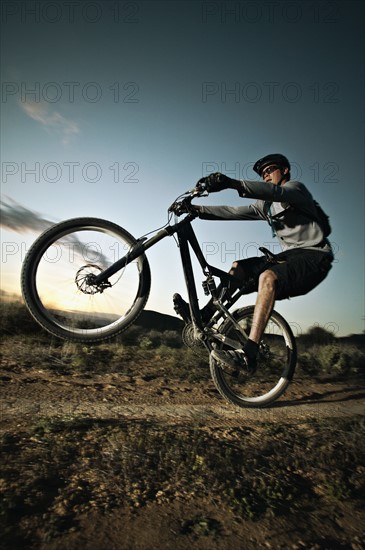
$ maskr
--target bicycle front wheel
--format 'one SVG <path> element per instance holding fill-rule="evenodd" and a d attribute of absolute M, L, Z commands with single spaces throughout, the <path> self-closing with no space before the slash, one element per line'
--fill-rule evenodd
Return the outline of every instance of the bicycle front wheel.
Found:
<path fill-rule="evenodd" d="M 30 249 L 23 263 L 21 278 L 22 291 L 25 302 L 30 312 L 39 324 L 51 333 L 62 338 L 83 342 L 98 342 L 111 337 L 125 330 L 138 316 L 143 309 L 148 299 L 151 284 L 150 269 L 146 256 L 143 254 L 109 278 L 107 285 L 95 287 L 89 283 L 93 275 L 97 275 L 125 255 L 136 242 L 135 238 L 126 230 L 111 222 L 95 218 L 77 218 L 60 223 L 50 228 L 37 239 Z"/>
<path fill-rule="evenodd" d="M 281 396 L 288 386 L 293 376 L 296 365 L 297 356 L 295 339 L 290 327 L 281 315 L 273 311 L 263 334 L 259 347 L 256 372 L 251 375 L 247 374 L 242 370 L 229 374 L 225 372 L 211 356 L 210 361 L 210 369 L 213 380 L 218 390 L 224 398 L 232 403 L 241 407 L 264 407 L 272 403 Z M 236 328 L 230 320 L 225 321 L 222 326 L 220 332 L 225 336 L 241 342 L 243 348 L 253 322 L 254 305 L 239 309 L 234 314 L 235 319 L 244 331 L 246 337 Z M 225 344 L 221 344 L 221 349 L 229 349 Z"/>

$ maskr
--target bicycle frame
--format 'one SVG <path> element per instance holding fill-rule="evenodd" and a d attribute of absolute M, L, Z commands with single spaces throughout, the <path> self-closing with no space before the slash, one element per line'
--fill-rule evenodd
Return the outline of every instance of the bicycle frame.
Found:
<path fill-rule="evenodd" d="M 177 234 L 185 280 L 188 293 L 191 318 L 193 323 L 197 329 L 203 331 L 204 327 L 201 316 L 189 246 L 191 247 L 201 267 L 204 274 L 210 282 L 210 286 L 209 291 L 213 298 L 215 304 L 224 317 L 228 317 L 237 327 L 242 332 L 241 328 L 227 310 L 235 303 L 244 292 L 244 288 L 238 291 L 234 296 L 229 298 L 225 307 L 223 306 L 222 299 L 225 291 L 222 292 L 222 296 L 218 296 L 217 289 L 212 277 L 217 276 L 220 280 L 224 290 L 237 280 L 229 274 L 207 263 L 197 239 L 191 224 L 194 217 L 188 214 L 184 219 L 159 231 L 149 239 L 145 237 L 140 238 L 131 248 L 126 255 L 118 260 L 98 275 L 93 277 L 93 285 L 100 285 L 106 282 L 108 278 L 116 273 L 121 269 L 143 254 L 150 248 L 166 237 Z M 243 334 L 247 337 L 246 333 Z"/>

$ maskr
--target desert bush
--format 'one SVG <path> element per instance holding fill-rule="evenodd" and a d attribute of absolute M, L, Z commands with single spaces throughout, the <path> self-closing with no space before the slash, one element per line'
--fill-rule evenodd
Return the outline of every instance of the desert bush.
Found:
<path fill-rule="evenodd" d="M 354 345 L 339 344 L 335 342 L 327 345 L 315 345 L 306 350 L 307 351 L 300 354 L 298 360 L 300 368 L 306 373 L 312 375 L 318 375 L 322 374 L 338 376 L 345 376 L 349 374 L 361 374 L 365 372 L 364 368 L 365 362 L 365 353 Z"/>
<path fill-rule="evenodd" d="M 173 331 L 165 330 L 161 335 L 161 345 L 165 345 L 171 348 L 179 348 L 183 346 L 182 341 L 181 334 L 177 331 Z"/>
<path fill-rule="evenodd" d="M 154 347 L 153 341 L 149 338 L 146 336 L 144 336 L 140 341 L 139 345 L 141 349 L 150 349 Z"/>
<path fill-rule="evenodd" d="M 2 336 L 16 334 L 32 334 L 40 332 L 40 326 L 35 322 L 22 302 L 9 302 L 1 301 L 0 306 L 0 333 Z"/>
<path fill-rule="evenodd" d="M 133 325 L 120 335 L 105 343 L 88 345 L 65 342 L 50 335 L 33 320 L 23 303 L 19 301 L 10 302 L 4 301 L 1 304 L 1 335 L 5 337 L 4 344 L 4 354 L 10 363 L 15 361 L 24 366 L 35 364 L 43 368 L 57 369 L 63 373 L 80 372 L 84 373 L 129 372 L 133 374 L 137 367 L 137 363 L 142 361 L 158 375 L 162 374 L 192 381 L 205 380 L 208 376 L 208 354 L 204 348 L 190 349 L 184 346 L 180 332 L 175 330 L 163 330 L 147 329 L 137 325 Z M 335 338 L 333 333 L 315 325 L 305 334 L 298 337 L 298 355 L 299 371 L 310 376 L 328 375 L 338 377 L 352 375 L 365 374 L 365 349 L 361 335 L 353 335 L 345 339 Z"/>
<path fill-rule="evenodd" d="M 333 332 L 327 330 L 322 327 L 318 326 L 312 326 L 307 332 L 298 337 L 298 344 L 306 348 L 310 346 L 317 345 L 326 345 L 334 342 L 336 339 Z"/>
<path fill-rule="evenodd" d="M 146 331 L 139 327 L 131 327 L 126 331 L 125 335 L 122 334 L 119 338 L 124 344 L 131 345 L 137 345 L 142 349 L 156 349 L 162 346 L 166 346 L 170 348 L 180 348 L 182 345 L 182 340 L 179 332 L 171 330 L 159 331 L 154 329 Z"/>
<path fill-rule="evenodd" d="M 116 341 L 124 345 L 131 346 L 138 345 L 141 338 L 143 334 L 143 330 L 139 327 L 135 325 L 132 325 L 125 331 L 116 337 Z"/>
<path fill-rule="evenodd" d="M 326 372 L 332 372 L 336 374 L 347 374 L 351 368 L 351 361 L 350 354 L 336 344 L 334 345 L 326 345 L 318 348 L 318 358 L 323 370 Z"/>

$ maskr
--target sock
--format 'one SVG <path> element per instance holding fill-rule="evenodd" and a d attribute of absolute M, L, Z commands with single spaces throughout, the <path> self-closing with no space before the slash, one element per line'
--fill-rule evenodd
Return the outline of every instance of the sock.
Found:
<path fill-rule="evenodd" d="M 258 344 L 252 340 L 251 341 L 249 338 L 244 347 L 244 351 L 249 359 L 254 360 L 256 360 L 256 358 L 258 350 Z"/>

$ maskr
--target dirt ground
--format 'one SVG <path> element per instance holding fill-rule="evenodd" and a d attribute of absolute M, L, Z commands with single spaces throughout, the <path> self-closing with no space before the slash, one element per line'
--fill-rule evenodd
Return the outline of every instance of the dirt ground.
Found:
<path fill-rule="evenodd" d="M 264 409 L 238 409 L 227 403 L 221 398 L 211 381 L 194 383 L 144 375 L 133 376 L 117 373 L 94 375 L 86 374 L 64 375 L 40 368 L 25 368 L 8 361 L 0 371 L 2 390 L 0 429 L 3 435 L 25 431 L 39 419 L 61 416 L 78 417 L 128 423 L 151 423 L 167 430 L 189 426 L 203 426 L 206 432 L 228 434 L 230 430 L 248 428 L 259 439 L 262 426 L 286 424 L 292 428 L 327 418 L 357 418 L 365 413 L 365 383 L 359 379 L 344 382 L 324 381 L 317 383 L 296 379 L 291 385 L 284 396 L 271 407 Z M 355 508 L 345 500 L 328 505 L 323 509 L 294 510 L 288 514 L 254 520 L 243 518 L 229 506 L 205 495 L 197 494 L 188 500 L 178 499 L 169 502 L 155 501 L 138 508 L 125 505 L 106 511 L 94 510 L 80 511 L 75 526 L 43 541 L 33 533 L 26 539 L 7 538 L 2 548 L 76 549 L 119 549 L 182 548 L 217 549 L 240 548 L 307 548 L 318 549 L 351 548 L 355 550 L 365 547 L 365 539 L 362 527 L 365 523 L 364 511 Z M 149 372 L 142 366 L 140 373 Z"/>
<path fill-rule="evenodd" d="M 361 378 L 341 382 L 327 381 L 316 382 L 296 377 L 285 394 L 269 408 L 259 409 L 247 409 L 235 407 L 223 400 L 210 380 L 203 383 L 193 383 L 160 377 L 148 374 L 148 365 L 140 367 L 141 375 L 135 376 L 116 373 L 64 375 L 36 368 L 28 369 L 8 364 L 0 373 L 0 378 L 4 392 L 1 406 L 2 420 L 7 424 L 23 422 L 35 415 L 81 414 L 96 418 L 128 418 L 132 421 L 139 419 L 154 419 L 159 422 L 173 425 L 201 419 L 213 427 L 241 426 L 243 422 L 271 421 L 276 422 L 284 421 L 297 422 L 309 417 L 338 417 L 365 414 L 365 386 Z"/>

